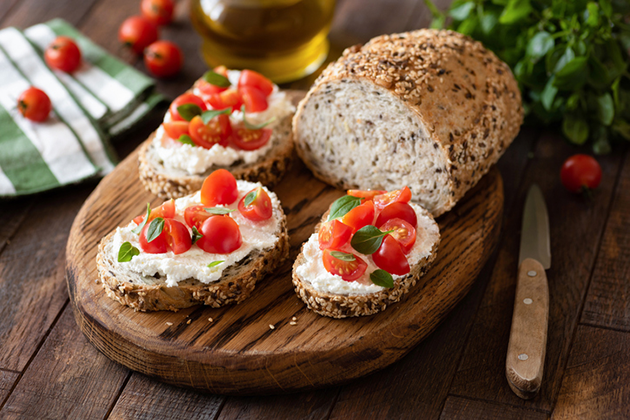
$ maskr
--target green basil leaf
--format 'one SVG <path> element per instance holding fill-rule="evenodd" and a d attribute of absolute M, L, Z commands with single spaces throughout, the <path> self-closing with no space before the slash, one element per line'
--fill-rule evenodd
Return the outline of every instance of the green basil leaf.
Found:
<path fill-rule="evenodd" d="M 378 269 L 370 274 L 370 279 L 373 284 L 386 288 L 390 288 L 394 287 L 393 278 L 391 274 L 386 271 L 381 269 Z"/>
<path fill-rule="evenodd" d="M 377 251 L 386 235 L 393 232 L 393 230 L 384 232 L 372 225 L 367 225 L 360 229 L 352 236 L 351 245 L 355 250 L 363 254 L 368 255 L 372 254 Z"/>
<path fill-rule="evenodd" d="M 230 86 L 231 84 L 228 78 L 211 70 L 210 70 L 203 74 L 203 79 L 207 82 L 211 84 L 216 86 L 225 88 Z"/>
<path fill-rule="evenodd" d="M 554 46 L 554 40 L 551 34 L 545 31 L 541 31 L 532 37 L 527 45 L 526 52 L 529 57 L 532 61 L 537 62 L 541 58 L 547 54 Z"/>
<path fill-rule="evenodd" d="M 455 7 L 449 11 L 449 14 L 453 19 L 461 21 L 465 20 L 469 16 L 475 5 L 475 1 L 470 1 Z"/>
<path fill-rule="evenodd" d="M 148 220 L 151 212 L 150 203 L 147 203 L 147 212 L 143 220 L 136 228 L 132 230 L 132 232 L 139 235 L 146 224 L 147 220 Z"/>
<path fill-rule="evenodd" d="M 204 208 L 204 210 L 212 214 L 219 215 L 223 215 L 228 214 L 235 211 L 237 209 L 233 209 L 222 207 L 212 207 L 210 208 Z"/>
<path fill-rule="evenodd" d="M 602 11 L 606 17 L 610 18 L 612 15 L 613 11 L 611 3 L 609 0 L 599 0 L 599 6 L 601 7 Z"/>
<path fill-rule="evenodd" d="M 183 134 L 179 137 L 178 141 L 184 144 L 187 144 L 192 146 L 195 147 L 196 145 L 192 140 L 190 136 L 185 134 Z"/>
<path fill-rule="evenodd" d="M 574 91 L 580 88 L 585 82 L 588 76 L 587 57 L 576 57 L 565 65 L 555 76 L 554 86 L 561 90 L 567 90 Z"/>
<path fill-rule="evenodd" d="M 581 97 L 579 92 L 575 92 L 567 99 L 566 106 L 567 110 L 571 111 L 575 110 L 579 106 Z"/>
<path fill-rule="evenodd" d="M 597 97 L 597 116 L 600 122 L 605 126 L 609 126 L 612 122 L 614 117 L 615 111 L 614 105 L 612 97 L 610 93 L 606 93 Z"/>
<path fill-rule="evenodd" d="M 204 124 L 208 124 L 212 119 L 219 115 L 226 114 L 228 115 L 232 113 L 231 108 L 225 108 L 227 109 L 219 110 L 211 110 L 205 111 L 201 114 L 201 118 Z"/>
<path fill-rule="evenodd" d="M 192 228 L 192 236 L 191 240 L 192 244 L 195 244 L 198 240 L 202 238 L 203 236 L 194 225 Z"/>
<path fill-rule="evenodd" d="M 338 251 L 330 251 L 330 255 L 335 258 L 342 261 L 351 262 L 356 260 L 356 258 L 353 254 L 349 253 L 346 253 Z"/>
<path fill-rule="evenodd" d="M 623 120 L 615 120 L 612 126 L 612 129 L 618 134 L 627 140 L 630 140 L 630 123 L 627 122 Z"/>
<path fill-rule="evenodd" d="M 554 100 L 558 90 L 554 85 L 553 87 L 554 75 L 548 81 L 546 85 L 541 94 L 541 98 L 540 99 L 543 106 L 547 111 L 551 111 Z"/>
<path fill-rule="evenodd" d="M 572 49 L 573 48 L 567 47 L 564 53 L 558 60 L 555 65 L 552 72 L 556 73 L 563 69 L 566 65 L 568 63 L 574 59 L 575 58 L 575 54 Z"/>
<path fill-rule="evenodd" d="M 263 128 L 276 120 L 275 116 L 268 120 L 268 121 L 258 124 L 254 124 L 249 122 L 246 118 L 245 106 L 244 105 L 241 107 L 241 111 L 243 116 L 243 123 L 245 127 L 249 130 L 257 130 Z"/>
<path fill-rule="evenodd" d="M 206 267 L 210 268 L 214 268 L 213 267 L 217 266 L 222 263 L 226 261 L 223 260 L 220 260 L 212 262 Z"/>
<path fill-rule="evenodd" d="M 619 89 L 620 84 L 621 80 L 621 77 L 617 77 L 611 86 L 611 89 L 613 93 L 614 104 L 616 108 L 620 108 Z"/>
<path fill-rule="evenodd" d="M 187 121 L 191 121 L 195 116 L 202 114 L 202 109 L 198 105 L 189 103 L 178 106 L 177 109 L 179 115 Z"/>
<path fill-rule="evenodd" d="M 585 24 L 592 27 L 596 27 L 599 26 L 600 21 L 599 16 L 599 6 L 596 4 L 598 3 L 590 2 L 587 5 L 588 18 L 586 20 Z"/>
<path fill-rule="evenodd" d="M 117 262 L 127 262 L 131 261 L 133 257 L 139 255 L 140 251 L 136 248 L 129 243 L 131 242 L 124 242 L 121 246 L 119 250 Z"/>
<path fill-rule="evenodd" d="M 147 230 L 147 242 L 149 243 L 156 239 L 163 231 L 164 223 L 164 219 L 159 217 L 151 221 Z"/>
<path fill-rule="evenodd" d="M 461 22 L 457 27 L 457 32 L 461 33 L 465 35 L 472 35 L 474 32 L 477 26 L 478 22 L 478 16 L 474 15 L 469 18 Z"/>
<path fill-rule="evenodd" d="M 589 133 L 589 129 L 588 124 L 585 119 L 580 117 L 573 114 L 568 114 L 564 116 L 562 126 L 562 130 L 565 135 L 572 143 L 577 144 L 584 144 L 588 138 Z"/>
<path fill-rule="evenodd" d="M 499 16 L 497 12 L 493 11 L 485 10 L 479 18 L 480 22 L 481 28 L 484 34 L 489 35 L 495 27 L 498 22 Z"/>
<path fill-rule="evenodd" d="M 593 143 L 592 148 L 595 154 L 600 155 L 607 154 L 611 152 L 611 146 L 608 140 L 608 129 L 605 127 L 597 124 L 592 135 L 593 139 Z"/>
<path fill-rule="evenodd" d="M 250 206 L 257 196 L 258 190 L 259 189 L 254 189 L 256 190 L 253 190 L 246 195 L 244 199 L 244 207 L 246 207 Z"/>
<path fill-rule="evenodd" d="M 332 204 L 330 212 L 328 217 L 328 221 L 339 218 L 344 216 L 351 210 L 360 205 L 361 201 L 361 198 L 347 195 L 338 199 Z"/>
<path fill-rule="evenodd" d="M 510 0 L 499 18 L 499 22 L 504 25 L 510 25 L 517 22 L 522 19 L 526 18 L 532 10 L 529 0 Z"/>

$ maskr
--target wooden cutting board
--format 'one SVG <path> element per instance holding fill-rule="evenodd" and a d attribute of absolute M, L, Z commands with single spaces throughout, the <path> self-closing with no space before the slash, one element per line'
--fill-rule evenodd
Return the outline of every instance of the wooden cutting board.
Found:
<path fill-rule="evenodd" d="M 156 206 L 163 201 L 145 190 L 138 179 L 137 156 L 135 151 L 102 181 L 86 201 L 73 223 L 67 247 L 67 279 L 70 299 L 78 326 L 88 339 L 107 357 L 130 368 L 171 384 L 195 388 L 221 394 L 258 394 L 294 391 L 342 383 L 386 367 L 401 358 L 431 332 L 468 291 L 491 253 L 498 239 L 503 205 L 502 178 L 495 167 L 460 202 L 453 210 L 438 219 L 442 238 L 437 258 L 432 268 L 400 302 L 373 316 L 339 320 L 322 317 L 309 311 L 292 289 L 291 269 L 294 258 L 331 202 L 345 193 L 317 180 L 297 158 L 294 167 L 274 189 L 281 201 L 287 215 L 292 257 L 272 275 L 258 283 L 252 296 L 243 303 L 216 309 L 198 306 L 176 312 L 138 313 L 108 298 L 98 281 L 95 259 L 98 242 L 111 230 L 145 211 L 147 201 Z M 298 325 L 291 325 L 292 317 L 296 317 Z"/>

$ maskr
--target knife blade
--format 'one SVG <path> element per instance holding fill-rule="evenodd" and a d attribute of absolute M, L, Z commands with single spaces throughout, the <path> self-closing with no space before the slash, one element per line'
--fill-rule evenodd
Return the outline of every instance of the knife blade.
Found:
<path fill-rule="evenodd" d="M 545 270 L 551 267 L 551 257 L 548 215 L 543 195 L 539 187 L 534 184 L 529 188 L 524 207 L 519 262 L 514 308 L 506 361 L 506 375 L 509 385 L 516 395 L 524 399 L 529 399 L 535 397 L 541 387 L 546 349 L 549 306 L 549 296 L 547 279 Z"/>

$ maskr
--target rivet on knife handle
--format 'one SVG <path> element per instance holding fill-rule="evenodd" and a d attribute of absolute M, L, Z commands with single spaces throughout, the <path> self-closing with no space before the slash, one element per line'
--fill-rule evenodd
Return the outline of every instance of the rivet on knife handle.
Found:
<path fill-rule="evenodd" d="M 549 295 L 546 274 L 542 265 L 534 259 L 528 258 L 523 260 L 519 268 L 513 316 L 506 362 L 506 376 L 511 389 L 520 397 L 524 399 L 533 398 L 538 392 L 541 386 L 546 348 L 549 305 Z"/>

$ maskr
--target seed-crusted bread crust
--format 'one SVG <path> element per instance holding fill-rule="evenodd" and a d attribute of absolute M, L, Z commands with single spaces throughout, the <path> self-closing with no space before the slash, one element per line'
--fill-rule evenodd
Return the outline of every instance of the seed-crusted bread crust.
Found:
<path fill-rule="evenodd" d="M 260 182 L 264 185 L 271 187 L 277 183 L 290 167 L 293 157 L 293 143 L 291 131 L 291 122 L 292 116 L 286 116 L 274 128 L 270 141 L 274 145 L 260 160 L 249 164 L 241 163 L 227 167 L 213 166 L 202 174 L 191 175 L 183 171 L 177 171 L 166 168 L 154 151 L 152 142 L 155 136 L 155 132 L 142 144 L 138 154 L 139 164 L 139 175 L 142 182 L 148 190 L 162 198 L 179 198 L 200 190 L 204 180 L 213 170 L 224 168 L 230 171 L 236 178 L 254 182 Z"/>
<path fill-rule="evenodd" d="M 443 199 L 423 202 L 423 195 L 428 193 L 426 184 L 410 185 L 416 199 L 437 217 L 452 208 L 456 203 L 496 162 L 518 133 L 523 117 L 520 92 L 509 67 L 478 42 L 456 32 L 423 29 L 417 31 L 376 37 L 363 46 L 358 45 L 345 50 L 341 58 L 327 67 L 300 104 L 294 118 L 294 138 L 298 154 L 317 177 L 328 183 L 344 189 L 357 188 L 393 189 L 390 182 L 387 188 L 353 176 L 342 177 L 333 164 L 326 166 L 325 159 L 353 152 L 335 149 L 335 140 L 323 151 L 321 147 L 311 150 L 318 136 L 309 134 L 314 129 L 308 124 L 314 115 L 321 115 L 327 107 L 331 107 L 330 117 L 319 125 L 334 124 L 333 116 L 349 122 L 353 115 L 344 115 L 344 109 L 349 105 L 338 100 L 350 84 L 358 83 L 365 89 L 365 96 L 390 94 L 410 110 L 420 128 L 409 137 L 392 137 L 387 140 L 394 145 L 386 152 L 396 154 L 396 143 L 427 142 L 427 151 L 433 146 L 435 155 L 420 179 L 436 177 L 436 188 L 441 184 L 437 178 L 446 174 L 444 187 L 437 192 Z M 380 124 L 387 125 L 383 114 L 369 121 L 365 133 L 369 133 Z M 357 135 L 357 147 L 375 147 L 366 141 L 369 136 Z M 413 168 L 418 156 L 399 157 L 401 165 L 408 163 Z M 316 110 L 308 109 L 310 101 L 317 101 Z M 363 98 L 354 95 L 353 100 L 361 103 Z"/>
<path fill-rule="evenodd" d="M 251 253 L 239 262 L 225 269 L 218 281 L 206 284 L 194 279 L 189 279 L 179 282 L 176 287 L 167 287 L 163 277 L 147 277 L 124 270 L 116 260 L 112 251 L 112 241 L 115 231 L 108 234 L 100 241 L 97 257 L 97 267 L 101 283 L 107 295 L 122 304 L 141 312 L 164 310 L 174 311 L 196 305 L 203 304 L 216 308 L 232 303 L 240 303 L 251 295 L 257 281 L 273 271 L 288 257 L 290 245 L 284 213 L 280 213 L 282 217 L 281 226 L 277 234 L 279 238 L 274 247 Z"/>

